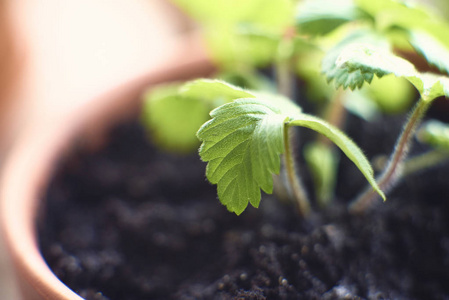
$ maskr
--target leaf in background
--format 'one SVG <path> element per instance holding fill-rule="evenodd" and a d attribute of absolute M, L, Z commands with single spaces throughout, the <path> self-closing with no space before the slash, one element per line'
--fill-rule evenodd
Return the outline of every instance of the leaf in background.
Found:
<path fill-rule="evenodd" d="M 411 63 L 404 59 L 382 48 L 379 48 L 369 44 L 363 43 L 352 43 L 342 48 L 333 68 L 323 69 L 329 81 L 335 80 L 335 86 L 351 87 L 351 89 L 360 88 L 366 80 L 369 84 L 375 75 L 381 77 L 385 75 L 392 74 L 398 77 L 403 77 L 413 84 L 425 101 L 431 101 L 436 98 L 442 96 L 449 97 L 449 77 L 431 73 L 419 73 Z"/>
<path fill-rule="evenodd" d="M 373 81 L 369 85 L 365 85 L 361 90 L 369 99 L 371 99 L 382 112 L 388 114 L 395 114 L 404 113 L 409 110 L 415 97 L 415 93 L 411 84 L 405 79 L 401 77 L 396 77 L 392 74 L 380 78 L 374 77 Z"/>
<path fill-rule="evenodd" d="M 342 86 L 345 88 L 349 87 L 352 89 L 359 88 L 363 85 L 364 81 L 370 82 L 374 75 L 369 73 L 364 73 L 360 70 L 352 71 L 342 68 L 337 61 L 341 58 L 342 54 L 355 47 L 354 45 L 366 44 L 381 49 L 389 49 L 390 45 L 386 39 L 371 30 L 358 30 L 349 35 L 330 50 L 328 52 L 323 59 L 322 64 L 322 71 L 326 76 L 328 83 L 335 79 L 335 84 L 336 88 Z"/>
<path fill-rule="evenodd" d="M 372 121 L 376 118 L 381 115 L 380 108 L 376 102 L 365 93 L 361 90 L 356 90 L 352 92 L 344 94 L 344 106 L 348 111 L 357 116 L 367 121 Z"/>
<path fill-rule="evenodd" d="M 239 98 L 252 98 L 256 97 L 253 94 L 238 87 L 219 80 L 205 79 L 198 79 L 187 83 L 182 86 L 180 90 L 180 94 L 185 97 L 189 97 L 193 98 L 202 99 L 206 101 L 213 101 L 220 105 Z"/>
<path fill-rule="evenodd" d="M 345 23 L 365 17 L 363 13 L 355 6 L 352 0 L 307 0 L 298 5 L 298 11 L 296 15 L 296 24 L 299 32 L 314 35 L 323 35 L 327 34 Z"/>
<path fill-rule="evenodd" d="M 291 115 L 299 113 L 299 109 L 284 111 L 271 104 L 272 100 L 265 101 L 258 99 L 240 99 L 219 107 L 211 112 L 211 119 L 201 127 L 197 134 L 198 138 L 203 142 L 200 148 L 200 155 L 203 161 L 208 162 L 206 176 L 211 183 L 217 184 L 218 196 L 222 204 L 226 206 L 228 210 L 240 215 L 250 202 L 256 208 L 260 204 L 260 188 L 267 193 L 272 193 L 273 185 L 272 174 L 280 172 L 280 155 L 284 150 L 283 130 L 285 121 Z"/>
<path fill-rule="evenodd" d="M 292 11 L 293 1 L 289 0 L 279 0 L 275 1 L 269 0 L 247 0 L 243 1 L 237 0 L 174 0 L 175 3 L 199 22 L 208 26 L 227 25 L 234 26 L 240 23 L 248 23 L 265 26 L 269 28 L 276 28 L 280 29 L 292 23 L 293 18 L 289 17 L 293 15 Z"/>
<path fill-rule="evenodd" d="M 373 176 L 373 170 L 368 160 L 358 146 L 341 131 L 323 120 L 313 116 L 305 114 L 301 114 L 301 115 L 288 123 L 288 126 L 299 126 L 311 129 L 327 137 L 339 147 L 345 154 L 359 169 L 376 192 L 385 200 L 385 196 L 378 186 Z"/>
<path fill-rule="evenodd" d="M 209 119 L 209 112 L 216 107 L 239 98 L 248 98 L 255 97 L 250 93 L 245 91 L 237 87 L 218 80 L 200 79 L 187 83 L 180 87 L 179 85 L 169 85 L 156 87 L 147 93 L 145 97 L 142 120 L 151 133 L 151 136 L 157 146 L 170 151 L 182 153 L 191 152 L 197 149 L 199 143 L 196 137 L 196 133 L 203 123 Z"/>
<path fill-rule="evenodd" d="M 443 123 L 439 121 L 435 120 L 429 120 L 421 127 L 417 133 L 417 136 L 420 142 L 431 145 L 433 147 L 444 150 L 449 150 L 449 124 Z"/>
<path fill-rule="evenodd" d="M 336 180 L 339 157 L 338 153 L 331 147 L 322 143 L 316 142 L 307 144 L 304 149 L 304 156 L 307 164 L 312 174 L 317 200 L 321 207 L 326 207 L 333 199 Z"/>
<path fill-rule="evenodd" d="M 423 53 L 427 58 L 426 51 L 428 54 L 430 63 L 435 63 L 438 67 L 438 63 L 435 60 L 443 59 L 443 57 L 434 56 L 429 52 L 434 52 L 432 47 L 443 48 L 449 49 L 449 25 L 444 15 L 433 10 L 428 7 L 424 6 L 425 2 L 422 2 L 423 5 L 409 1 L 381 0 L 372 1 L 370 0 L 355 0 L 357 6 L 375 19 L 377 29 L 382 30 L 388 33 L 396 29 L 400 29 L 403 35 L 407 32 L 416 32 L 427 35 L 427 36 L 410 37 L 412 43 L 418 51 Z M 420 43 L 421 40 L 425 43 Z"/>
<path fill-rule="evenodd" d="M 423 100 L 428 101 L 432 101 L 438 97 L 443 96 L 449 97 L 449 77 L 431 73 L 418 73 L 414 75 L 405 78 L 410 81 L 420 93 Z"/>
<path fill-rule="evenodd" d="M 410 42 L 415 49 L 426 58 L 429 63 L 436 66 L 439 70 L 449 74 L 449 48 L 435 38 L 423 31 L 417 30 L 412 30 L 410 33 Z"/>
<path fill-rule="evenodd" d="M 370 83 L 375 75 L 379 77 L 392 73 L 399 77 L 402 76 L 406 77 L 410 76 L 414 76 L 417 72 L 415 68 L 410 62 L 395 55 L 388 50 L 365 43 L 352 43 L 342 48 L 335 62 L 333 68 L 329 68 L 324 70 L 329 81 L 335 80 L 336 87 L 342 86 L 345 88 L 349 87 L 350 89 L 361 88 L 365 81 Z"/>
<path fill-rule="evenodd" d="M 245 69 L 241 69 L 239 70 L 231 70 L 218 73 L 216 76 L 219 80 L 222 80 L 230 84 L 242 87 L 245 89 L 263 91 L 275 93 L 277 89 L 275 83 L 267 76 L 259 72 L 251 70 Z"/>
<path fill-rule="evenodd" d="M 177 4 L 203 26 L 205 36 L 212 55 L 216 62 L 226 68 L 237 66 L 242 64 L 252 66 L 265 66 L 273 60 L 273 41 L 269 39 L 263 39 L 241 34 L 239 27 L 247 25 L 257 29 L 261 32 L 268 32 L 281 36 L 286 28 L 293 26 L 294 19 L 293 14 L 293 0 L 247 0 L 243 1 L 237 0 L 174 0 Z"/>
<path fill-rule="evenodd" d="M 378 0 L 374 1 L 368 0 L 355 0 L 355 5 L 373 18 L 379 27 L 380 24 L 380 29 L 384 29 L 390 27 L 401 24 L 402 22 L 417 23 L 424 19 L 428 18 L 429 14 L 425 9 L 419 6 L 410 4 L 410 2 L 391 0 Z M 413 26 L 406 26 L 406 28 L 410 28 Z"/>
<path fill-rule="evenodd" d="M 198 141 L 195 134 L 198 129 L 208 118 L 208 114 L 211 108 L 205 102 L 197 98 L 182 97 L 178 92 L 178 86 L 161 86 L 154 89 L 145 94 L 142 116 L 142 120 L 146 128 L 149 130 L 151 138 L 158 147 L 173 152 L 186 153 L 194 151 L 198 146 Z"/>

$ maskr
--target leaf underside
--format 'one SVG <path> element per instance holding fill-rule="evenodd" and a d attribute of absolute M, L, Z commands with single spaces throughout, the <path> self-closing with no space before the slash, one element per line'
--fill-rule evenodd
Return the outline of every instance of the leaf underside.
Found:
<path fill-rule="evenodd" d="M 374 75 L 381 77 L 388 74 L 393 74 L 398 77 L 403 77 L 413 84 L 420 94 L 423 100 L 430 101 L 440 96 L 449 96 L 449 77 L 431 73 L 420 73 L 416 69 L 410 62 L 394 54 L 390 51 L 384 48 L 374 46 L 368 43 L 350 43 L 339 50 L 339 55 L 333 64 L 323 66 L 323 71 L 326 75 L 329 82 L 334 80 L 337 87 L 341 86 L 352 89 L 359 88 L 366 82 L 370 83 Z"/>

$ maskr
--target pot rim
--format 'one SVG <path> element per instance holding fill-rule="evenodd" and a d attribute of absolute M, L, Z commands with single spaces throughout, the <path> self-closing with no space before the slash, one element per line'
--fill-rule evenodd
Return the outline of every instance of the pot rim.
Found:
<path fill-rule="evenodd" d="M 0 180 L 0 223 L 7 249 L 13 262 L 23 295 L 33 295 L 32 300 L 38 295 L 44 299 L 82 299 L 58 279 L 50 270 L 39 251 L 36 228 L 36 219 L 41 195 L 45 188 L 53 172 L 57 161 L 79 136 L 89 130 L 89 125 L 93 125 L 97 120 L 111 123 L 118 118 L 113 110 L 139 100 L 139 96 L 144 89 L 155 85 L 159 83 L 185 79 L 197 76 L 210 74 L 213 69 L 212 64 L 198 41 L 192 43 L 192 37 L 186 37 L 185 48 L 177 61 L 172 61 L 169 66 L 143 74 L 113 88 L 64 116 L 58 116 L 58 120 L 48 120 L 24 130 L 21 136 L 12 147 L 6 159 Z"/>

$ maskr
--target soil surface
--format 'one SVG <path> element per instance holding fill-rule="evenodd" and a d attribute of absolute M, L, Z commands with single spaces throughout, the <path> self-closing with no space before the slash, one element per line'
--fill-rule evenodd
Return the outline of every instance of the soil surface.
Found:
<path fill-rule="evenodd" d="M 272 196 L 264 195 L 259 209 L 249 208 L 239 217 L 227 211 L 216 198 L 215 187 L 206 182 L 204 175 L 205 164 L 200 162 L 197 155 L 183 157 L 160 153 L 149 143 L 142 128 L 134 122 L 118 126 L 111 134 L 109 145 L 98 153 L 79 151 L 63 160 L 45 196 L 46 205 L 39 222 L 39 235 L 42 252 L 49 265 L 61 280 L 86 299 L 332 299 L 449 299 L 449 164 L 405 178 L 384 204 L 380 203 L 363 216 L 351 216 L 346 211 L 347 202 L 366 186 L 365 179 L 347 159 L 342 157 L 336 199 L 330 208 L 315 211 L 308 220 L 301 219 L 290 204 L 278 201 Z M 365 151 L 369 158 L 391 151 L 404 118 L 383 117 L 372 126 L 351 116 L 348 132 Z"/>

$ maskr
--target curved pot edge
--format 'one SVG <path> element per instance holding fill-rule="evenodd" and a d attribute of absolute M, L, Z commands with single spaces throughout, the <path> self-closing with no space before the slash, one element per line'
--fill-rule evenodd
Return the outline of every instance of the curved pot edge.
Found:
<path fill-rule="evenodd" d="M 0 217 L 5 243 L 11 256 L 22 294 L 27 299 L 82 299 L 55 277 L 48 267 L 40 254 L 36 235 L 35 220 L 40 196 L 53 170 L 56 161 L 80 134 L 90 130 L 93 125 L 101 122 L 100 131 L 105 130 L 107 126 L 123 116 L 124 112 L 123 108 L 137 103 L 139 93 L 146 87 L 164 82 L 185 79 L 208 74 L 213 70 L 212 64 L 197 40 L 192 44 L 191 36 L 184 44 L 186 49 L 180 52 L 179 61 L 174 61 L 166 68 L 158 70 L 153 70 L 112 89 L 66 116 L 61 116 L 60 121 L 61 126 L 55 126 L 55 120 L 50 120 L 27 130 L 12 148 L 4 166 L 0 183 Z"/>

